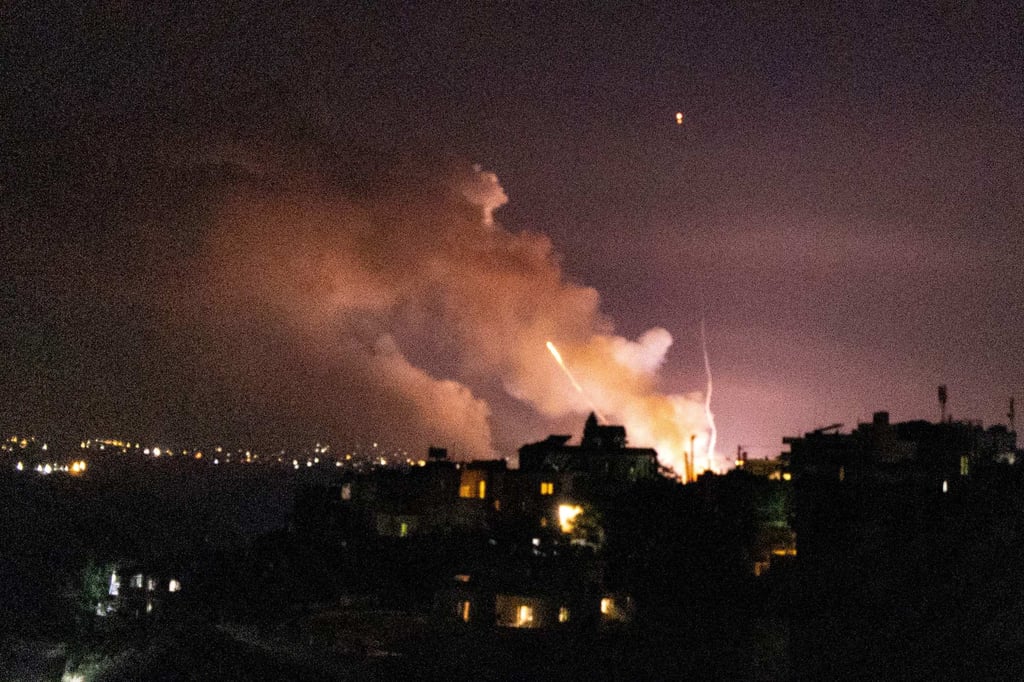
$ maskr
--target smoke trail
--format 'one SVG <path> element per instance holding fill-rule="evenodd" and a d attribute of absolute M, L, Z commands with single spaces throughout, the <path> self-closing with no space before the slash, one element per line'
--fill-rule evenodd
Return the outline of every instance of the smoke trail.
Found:
<path fill-rule="evenodd" d="M 707 348 L 706 327 L 703 315 L 700 324 L 701 342 L 705 371 L 707 380 L 704 404 L 704 410 L 709 431 L 709 435 L 706 452 L 708 469 L 713 470 L 713 459 L 717 438 L 717 430 L 713 414 L 710 408 L 713 388 L 713 383 L 711 367 Z"/>

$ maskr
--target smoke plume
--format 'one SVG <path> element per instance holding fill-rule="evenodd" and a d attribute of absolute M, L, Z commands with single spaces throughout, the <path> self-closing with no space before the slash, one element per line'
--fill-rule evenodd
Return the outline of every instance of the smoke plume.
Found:
<path fill-rule="evenodd" d="M 281 364 L 318 368 L 306 374 L 307 386 L 287 392 L 293 404 L 317 403 L 318 419 L 372 423 L 396 436 L 448 446 L 460 457 L 494 457 L 489 420 L 500 418 L 479 394 L 499 381 L 502 391 L 551 418 L 591 411 L 590 403 L 609 419 L 626 425 L 632 445 L 657 447 L 662 463 L 679 471 L 694 433 L 699 447 L 706 442 L 707 427 L 700 395 L 666 395 L 659 392 L 658 373 L 673 339 L 665 329 L 653 328 L 634 341 L 615 335 L 613 323 L 600 313 L 598 292 L 566 280 L 550 240 L 539 233 L 508 231 L 493 216 L 508 200 L 496 176 L 477 168 L 445 174 L 443 180 L 398 168 L 387 171 L 386 182 L 363 183 L 372 189 L 354 189 L 322 178 L 237 184 L 220 202 L 198 268 L 211 317 L 222 333 L 225 357 L 258 351 L 260 368 L 249 367 L 242 375 L 267 373 L 286 382 L 297 381 Z M 577 392 L 548 354 L 547 341 L 556 342 L 586 395 Z"/>

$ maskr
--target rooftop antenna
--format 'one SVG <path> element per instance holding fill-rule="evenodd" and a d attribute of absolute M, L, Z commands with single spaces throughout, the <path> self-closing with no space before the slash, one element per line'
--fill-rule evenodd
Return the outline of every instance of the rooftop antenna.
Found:
<path fill-rule="evenodd" d="M 1014 397 L 1011 396 L 1009 399 L 1009 410 L 1007 414 L 1010 429 L 1011 433 L 1016 431 L 1015 426 L 1015 406 Z"/>
<path fill-rule="evenodd" d="M 940 423 L 944 423 L 946 420 L 946 407 L 948 395 L 946 385 L 938 385 L 938 396 L 940 407 Z"/>

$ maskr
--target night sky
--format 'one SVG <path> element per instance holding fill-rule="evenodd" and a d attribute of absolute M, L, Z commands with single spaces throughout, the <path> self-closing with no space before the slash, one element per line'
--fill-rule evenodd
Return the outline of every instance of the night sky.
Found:
<path fill-rule="evenodd" d="M 705 318 L 720 453 L 726 461 L 742 443 L 754 458 L 779 454 L 782 438 L 838 421 L 850 426 L 885 408 L 897 419 L 938 419 L 937 384 L 948 384 L 952 416 L 1005 423 L 1009 396 L 1022 396 L 1024 257 L 1024 10 L 1018 3 L 844 3 L 822 8 L 641 3 L 609 10 L 606 3 L 399 3 L 318 10 L 302 2 L 255 14 L 245 3 L 12 4 L 2 12 L 3 116 L 0 425 L 8 430 L 264 445 L 378 438 L 419 451 L 432 442 L 467 456 L 503 455 L 550 432 L 578 433 L 591 403 L 628 426 L 671 407 L 698 431 L 705 383 L 699 324 Z M 589 396 L 576 395 L 542 345 L 556 341 Z"/>

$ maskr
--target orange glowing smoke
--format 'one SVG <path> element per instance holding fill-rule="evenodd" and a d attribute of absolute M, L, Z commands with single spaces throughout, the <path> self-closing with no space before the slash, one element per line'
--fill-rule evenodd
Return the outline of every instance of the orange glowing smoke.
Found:
<path fill-rule="evenodd" d="M 509 398 L 532 406 L 543 418 L 560 419 L 590 411 L 625 427 L 633 444 L 656 449 L 660 463 L 690 481 L 703 465 L 702 456 L 693 467 L 692 451 L 710 451 L 709 416 L 704 392 L 666 393 L 660 373 L 673 339 L 668 330 L 656 326 L 631 339 L 616 333 L 614 323 L 601 310 L 599 292 L 566 279 L 552 241 L 538 232 L 506 230 L 494 214 L 508 200 L 496 176 L 478 169 L 437 179 L 416 169 L 390 168 L 386 193 L 332 186 L 329 176 L 306 179 L 280 175 L 282 184 L 255 183 L 227 194 L 218 205 L 195 271 L 200 272 L 205 305 L 197 306 L 186 295 L 169 296 L 178 318 L 195 321 L 212 340 L 210 368 L 235 385 L 245 381 L 246 394 L 262 395 L 268 383 L 282 387 L 273 406 L 288 404 L 297 423 L 337 430 L 338 438 L 387 432 L 391 438 L 420 447 L 441 443 L 465 458 L 496 457 L 490 422 L 509 418 L 508 408 L 477 393 L 498 381 Z M 273 343 L 258 342 L 249 329 L 261 329 Z M 550 370 L 549 352 L 566 378 Z M 566 360 L 549 340 L 559 338 Z"/>

